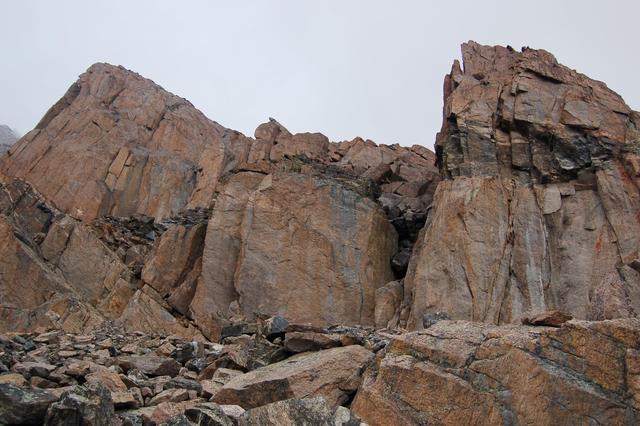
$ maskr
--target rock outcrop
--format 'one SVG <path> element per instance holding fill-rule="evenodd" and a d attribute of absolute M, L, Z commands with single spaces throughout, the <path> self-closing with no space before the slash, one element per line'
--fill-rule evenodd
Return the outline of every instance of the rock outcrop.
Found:
<path fill-rule="evenodd" d="M 461 321 L 442 321 L 428 329 L 394 337 L 383 355 L 377 357 L 377 366 L 368 370 L 352 406 L 353 411 L 366 423 L 372 425 L 403 425 L 426 424 L 455 425 L 462 424 L 488 425 L 536 424 L 544 425 L 559 424 L 636 424 L 640 419 L 638 368 L 640 336 L 640 323 L 638 318 L 597 322 L 571 321 L 560 328 L 515 326 L 497 326 Z"/>
<path fill-rule="evenodd" d="M 420 237 L 405 280 L 404 319 L 411 329 L 421 328 L 431 315 L 442 314 L 449 318 L 500 323 L 518 323 L 521 316 L 557 308 L 581 319 L 604 319 L 635 316 L 640 308 L 640 282 L 638 254 L 640 247 L 640 193 L 638 189 L 640 141 L 640 115 L 629 108 L 619 96 L 603 85 L 561 65 L 547 51 L 526 49 L 519 53 L 510 48 L 482 46 L 472 42 L 462 45 L 464 70 L 457 61 L 445 81 L 444 123 L 436 144 L 438 166 L 444 179 L 435 194 L 432 211 Z"/>
<path fill-rule="evenodd" d="M 0 290 L 13 295 L 1 301 L 5 327 L 24 331 L 36 326 L 50 327 L 52 295 L 70 300 L 83 319 L 65 326 L 68 331 L 88 330 L 106 320 L 116 321 L 128 330 L 172 334 L 197 339 L 220 339 L 223 327 L 264 315 L 283 315 L 292 321 L 318 324 L 375 324 L 376 290 L 405 274 L 411 249 L 425 220 L 438 180 L 434 154 L 422 147 L 380 146 L 360 138 L 335 144 L 319 133 L 292 134 L 274 119 L 257 127 L 254 140 L 211 121 L 185 100 L 167 92 L 149 80 L 123 68 L 99 63 L 89 68 L 30 133 L 24 136 L 0 161 L 3 187 L 19 187 L 37 197 L 37 201 L 25 201 L 5 191 L 4 233 L 21 236 L 6 246 L 4 281 Z M 37 292 L 17 301 L 14 295 L 20 285 Z M 58 317 L 67 315 L 69 302 L 53 310 Z M 36 223 L 22 229 L 20 221 Z M 75 167 L 59 167 L 72 161 Z"/>
<path fill-rule="evenodd" d="M 420 146 L 377 145 L 365 139 L 331 143 L 322 133 L 292 133 L 274 119 L 260 125 L 251 138 L 212 122 L 190 104 L 129 70 L 105 64 L 92 65 L 35 127 L 0 158 L 0 423 L 193 425 L 312 424 L 479 424 L 636 424 L 640 423 L 640 117 L 607 87 L 561 65 L 546 51 L 483 46 L 470 42 L 463 46 L 464 70 L 457 61 L 446 78 L 443 126 L 437 138 L 436 154 Z"/>
<path fill-rule="evenodd" d="M 21 139 L 1 162 L 0 168 L 5 174 L 27 180 L 64 212 L 77 219 L 91 220 L 104 215 L 124 216 L 142 214 L 158 218 L 169 217 L 185 207 L 207 206 L 210 202 L 218 177 L 222 173 L 225 156 L 223 137 L 226 129 L 207 119 L 187 101 L 165 91 L 150 81 L 123 68 L 104 64 L 95 64 L 72 85 L 62 99 L 52 107 L 34 129 Z M 60 167 L 72 161 L 75 167 Z"/>

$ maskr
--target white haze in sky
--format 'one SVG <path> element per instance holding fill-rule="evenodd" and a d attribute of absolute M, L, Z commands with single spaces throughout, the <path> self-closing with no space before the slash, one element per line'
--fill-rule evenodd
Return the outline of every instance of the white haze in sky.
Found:
<path fill-rule="evenodd" d="M 633 109 L 640 109 L 638 33 L 639 1 L 459 1 L 454 2 L 345 0 L 165 1 L 154 0 L 68 1 L 3 0 L 0 4 L 0 124 L 6 123 L 23 134 L 31 129 L 77 77 L 94 62 L 120 63 L 190 101 L 211 119 L 252 136 L 256 126 L 272 115 L 293 132 L 319 131 L 336 141 L 361 136 L 381 143 L 420 144 L 431 147 L 441 122 L 443 76 L 450 70 L 453 59 L 460 57 L 460 43 L 472 39 L 482 43 L 543 48 L 555 54 L 559 61 L 591 77 L 604 81 L 622 96 Z"/>

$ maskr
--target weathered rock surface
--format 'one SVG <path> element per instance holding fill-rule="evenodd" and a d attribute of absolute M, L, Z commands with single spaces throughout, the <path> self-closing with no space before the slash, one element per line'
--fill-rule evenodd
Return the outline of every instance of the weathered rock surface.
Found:
<path fill-rule="evenodd" d="M 354 345 L 338 348 L 328 349 L 323 351 L 296 355 L 284 361 L 264 367 L 231 379 L 213 398 L 216 403 L 238 405 L 246 409 L 261 406 L 275 401 L 312 396 L 322 396 L 330 406 L 340 405 L 348 400 L 358 387 L 363 369 L 373 357 L 373 353 L 360 346 Z"/>
<path fill-rule="evenodd" d="M 46 392 L 41 390 L 30 390 L 22 388 L 9 384 L 0 384 L 0 424 L 38 424 L 42 422 L 49 406 L 56 399 Z"/>
<path fill-rule="evenodd" d="M 336 143 L 317 133 L 293 134 L 275 120 L 259 125 L 252 139 L 208 120 L 190 104 L 126 69 L 99 63 L 91 67 L 35 128 L 0 158 L 0 334 L 0 364 L 0 421 L 60 424 L 360 424 L 353 411 L 370 424 L 637 424 L 640 420 L 640 325 L 635 318 L 640 308 L 640 116 L 604 85 L 562 66 L 546 51 L 481 46 L 471 42 L 463 46 L 464 71 L 457 62 L 445 82 L 445 113 L 435 155 L 425 148 L 378 145 L 362 138 Z M 403 328 L 427 330 L 407 334 Z"/>
<path fill-rule="evenodd" d="M 321 396 L 316 398 L 294 399 L 276 402 L 248 410 L 239 418 L 239 425 L 244 426 L 260 426 L 264 425 L 283 426 L 315 425 L 356 426 L 362 424 L 349 410 L 341 406 L 333 409 Z"/>
<path fill-rule="evenodd" d="M 193 207 L 208 206 L 224 161 L 225 152 L 223 138 L 225 129 L 205 117 L 188 102 L 163 90 L 152 82 L 123 68 L 104 64 L 95 64 L 74 83 L 62 99 L 50 109 L 38 125 L 15 145 L 3 160 L 0 169 L 6 174 L 26 179 L 63 211 L 78 219 L 90 220 L 106 214 L 126 216 L 136 213 L 146 214 L 158 218 L 169 217 L 188 205 Z M 70 161 L 81 167 L 59 167 Z"/>
<path fill-rule="evenodd" d="M 251 320 L 254 312 L 282 316 L 291 321 L 328 325 L 338 323 L 371 325 L 373 321 L 376 289 L 394 278 L 388 259 L 396 252 L 397 236 L 381 209 L 370 199 L 331 180 L 290 173 L 275 173 L 266 176 L 240 173 L 234 176 L 224 191 L 218 197 L 208 226 L 202 261 L 202 274 L 191 303 L 192 316 L 211 338 L 219 338 L 220 330 L 215 327 L 235 314 L 232 305 L 237 306 L 240 315 Z"/>
<path fill-rule="evenodd" d="M 640 420 L 637 349 L 640 344 L 640 322 L 637 318 L 597 322 L 571 321 L 559 328 L 515 326 L 495 326 L 478 323 L 443 321 L 428 329 L 394 337 L 383 356 L 378 357 L 376 367 L 368 370 L 352 405 L 354 412 L 370 425 L 457 424 L 493 425 L 526 424 L 552 425 L 557 424 L 635 424 Z"/>
<path fill-rule="evenodd" d="M 375 290 L 405 273 L 411 249 L 424 220 L 439 178 L 433 153 L 422 147 L 379 146 L 363 139 L 335 143 L 318 133 L 292 134 L 274 119 L 257 127 L 254 140 L 209 120 L 187 102 L 127 69 L 97 63 L 88 69 L 32 131 L 23 137 L 0 162 L 5 199 L 0 202 L 9 223 L 3 232 L 20 235 L 21 244 L 8 244 L 4 269 L 12 275 L 0 289 L 12 294 L 16 285 L 40 290 L 36 296 L 26 292 L 23 300 L 5 299 L 6 329 L 22 330 L 66 324 L 66 331 L 87 331 L 106 320 L 117 320 L 125 329 L 177 335 L 193 339 L 220 338 L 222 328 L 264 314 L 285 316 L 288 320 L 318 324 L 374 324 Z M 50 319 L 81 310 L 71 321 Z M 62 300 L 52 309 L 52 294 Z M 72 161 L 76 167 L 59 167 Z M 23 193 L 17 198 L 15 186 Z"/>
<path fill-rule="evenodd" d="M 411 329 L 423 328 L 423 316 L 441 312 L 451 318 L 498 323 L 516 323 L 523 316 L 557 308 L 583 320 L 635 316 L 640 308 L 640 277 L 637 270 L 640 239 L 638 172 L 637 166 L 640 149 L 640 116 L 603 84 L 562 66 L 547 51 L 526 49 L 518 53 L 509 48 L 481 46 L 472 42 L 462 45 L 464 69 L 456 62 L 445 82 L 445 102 L 443 126 L 437 140 L 437 159 L 444 181 L 438 186 L 428 224 L 421 234 L 405 280 L 404 320 Z"/>

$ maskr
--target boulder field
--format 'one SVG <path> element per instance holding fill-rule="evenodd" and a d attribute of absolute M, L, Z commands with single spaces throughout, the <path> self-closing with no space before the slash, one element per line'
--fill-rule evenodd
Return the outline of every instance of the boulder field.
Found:
<path fill-rule="evenodd" d="M 31 131 L 0 155 L 0 424 L 335 425 L 636 424 L 640 422 L 640 117 L 606 86 L 562 65 L 547 51 L 467 43 L 445 79 L 443 121 L 433 152 L 422 146 L 379 145 L 361 138 L 334 143 L 320 133 L 292 133 L 273 118 L 258 126 L 251 138 L 210 120 L 188 102 L 126 68 L 100 63 L 91 66 Z"/>

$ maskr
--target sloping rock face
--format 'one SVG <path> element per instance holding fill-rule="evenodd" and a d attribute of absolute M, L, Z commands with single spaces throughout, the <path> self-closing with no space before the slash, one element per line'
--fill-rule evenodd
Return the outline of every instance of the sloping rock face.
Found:
<path fill-rule="evenodd" d="M 224 163 L 224 128 L 207 119 L 187 101 L 165 91 L 154 83 L 120 67 L 96 63 L 73 84 L 63 98 L 51 108 L 36 127 L 18 142 L 0 164 L 0 168 L 5 174 L 26 179 L 63 211 L 78 219 L 89 220 L 105 215 L 125 216 L 137 213 L 160 218 L 169 217 L 185 207 L 208 206 Z M 76 167 L 61 167 L 72 162 Z"/>
<path fill-rule="evenodd" d="M 452 425 L 464 424 L 487 425 L 536 424 L 542 425 L 563 424 L 636 424 L 640 419 L 638 368 L 640 336 L 640 322 L 636 319 L 620 319 L 600 322 L 571 321 L 560 328 L 509 326 L 497 326 L 461 321 L 442 321 L 428 329 L 395 337 L 387 348 L 385 354 L 378 357 L 376 367 L 368 370 L 352 406 L 353 412 L 371 426 L 427 424 Z"/>
<path fill-rule="evenodd" d="M 82 278 L 82 274 L 71 265 L 65 264 L 60 269 L 47 260 L 38 243 L 44 244 L 45 235 L 56 227 L 51 224 L 60 213 L 47 203 L 41 195 L 36 192 L 27 184 L 18 180 L 4 179 L 0 174 L 0 237 L 3 243 L 0 247 L 0 327 L 4 330 L 32 330 L 38 327 L 59 328 L 76 332 L 103 322 L 101 315 L 77 293 L 83 292 L 88 298 L 93 290 L 91 283 L 101 279 L 99 271 L 93 271 L 90 282 L 78 281 L 73 282 L 81 290 L 76 293 L 64 273 Z M 66 252 L 66 243 L 76 224 L 70 223 L 64 241 L 55 252 L 59 259 L 61 253 Z M 88 235 L 79 229 L 76 235 Z"/>
<path fill-rule="evenodd" d="M 127 330 L 176 335 L 197 340 L 221 338 L 222 328 L 265 315 L 281 315 L 290 320 L 323 326 L 334 324 L 375 324 L 376 292 L 386 284 L 404 276 L 413 245 L 424 222 L 439 178 L 433 153 L 422 147 L 381 146 L 363 139 L 334 143 L 319 133 L 292 134 L 273 118 L 257 128 L 253 139 L 212 122 L 187 102 L 128 70 L 106 64 L 94 64 L 47 113 L 40 123 L 0 159 L 2 230 L 8 243 L 3 248 L 3 270 L 0 276 L 4 329 L 26 331 L 36 327 L 60 327 L 77 332 L 90 330 L 106 321 L 115 321 Z"/>
<path fill-rule="evenodd" d="M 581 319 L 604 319 L 635 316 L 640 309 L 640 281 L 638 255 L 640 244 L 640 194 L 638 190 L 640 139 L 640 115 L 629 108 L 620 97 L 603 84 L 560 65 L 548 51 L 525 49 L 519 53 L 510 48 L 482 46 L 472 42 L 462 45 L 464 70 L 457 61 L 445 81 L 444 123 L 436 142 L 437 161 L 444 180 L 438 187 L 429 220 L 420 237 L 405 280 L 403 321 L 412 329 L 422 328 L 432 315 L 494 323 L 516 323 L 522 315 L 557 308 Z"/>
<path fill-rule="evenodd" d="M 18 140 L 18 136 L 15 133 L 9 126 L 5 125 L 0 125 L 0 157 L 11 148 L 14 143 Z"/>

